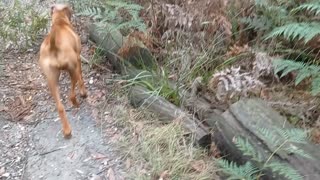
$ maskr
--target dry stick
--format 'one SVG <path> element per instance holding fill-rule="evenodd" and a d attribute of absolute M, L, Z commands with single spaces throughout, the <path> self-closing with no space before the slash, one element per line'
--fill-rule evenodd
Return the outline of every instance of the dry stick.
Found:
<path fill-rule="evenodd" d="M 113 163 L 105 167 L 97 173 L 95 174 L 98 175 L 102 173 L 107 170 L 107 169 L 112 167 L 113 166 L 117 164 L 115 163 Z"/>
<path fill-rule="evenodd" d="M 68 146 L 61 146 L 63 147 L 59 147 L 55 149 L 45 152 L 39 154 L 39 156 L 47 155 L 48 154 L 61 150 L 66 148 Z"/>
<path fill-rule="evenodd" d="M 90 65 L 90 61 L 86 59 L 86 58 L 81 55 L 80 56 L 81 60 L 85 63 L 89 65 Z M 94 63 L 94 65 L 104 70 L 108 70 L 106 71 L 111 72 L 111 70 L 109 70 L 109 69 L 102 66 L 96 63 Z"/>

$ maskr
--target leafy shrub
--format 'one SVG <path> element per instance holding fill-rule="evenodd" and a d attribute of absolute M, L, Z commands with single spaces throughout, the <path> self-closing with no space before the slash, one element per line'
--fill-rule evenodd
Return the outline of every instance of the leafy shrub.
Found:
<path fill-rule="evenodd" d="M 0 40 L 5 43 L 1 43 L 1 45 L 8 46 L 11 44 L 16 48 L 23 49 L 27 48 L 33 45 L 45 32 L 47 28 L 48 24 L 48 15 L 47 11 L 41 9 L 35 4 L 37 4 L 35 0 L 29 3 L 18 0 L 13 1 L 4 3 L 3 1 L 0 1 L 0 17 L 1 21 L 0 26 Z"/>

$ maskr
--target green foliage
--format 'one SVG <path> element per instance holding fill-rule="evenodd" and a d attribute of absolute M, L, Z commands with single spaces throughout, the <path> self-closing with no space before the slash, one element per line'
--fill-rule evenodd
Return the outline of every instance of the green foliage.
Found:
<path fill-rule="evenodd" d="M 244 155 L 251 157 L 255 160 L 258 161 L 262 161 L 263 159 L 259 153 L 260 152 L 257 152 L 253 146 L 252 146 L 248 140 L 248 139 L 245 140 L 241 138 L 235 138 L 235 144 L 239 150 L 243 152 Z"/>
<path fill-rule="evenodd" d="M 304 40 L 305 43 L 309 42 L 309 41 L 315 37 L 320 34 L 320 23 L 314 22 L 303 22 L 301 23 L 293 23 L 284 25 L 280 27 L 278 27 L 272 30 L 266 37 L 266 39 L 273 38 L 273 37 L 282 36 L 288 40 L 293 40 L 297 38 L 297 40 Z"/>
<path fill-rule="evenodd" d="M 126 32 L 132 29 L 136 29 L 140 31 L 145 31 L 146 27 L 144 23 L 140 17 L 139 18 L 139 13 L 142 8 L 140 5 L 132 3 L 122 0 L 105 0 L 98 3 L 90 5 L 92 6 L 87 6 L 79 7 L 78 11 L 78 15 L 88 16 L 93 18 L 97 26 L 100 31 L 105 31 L 105 30 L 109 31 L 118 30 L 124 31 Z M 76 4 L 79 2 L 75 2 Z"/>
<path fill-rule="evenodd" d="M 292 180 L 301 180 L 303 179 L 296 170 L 287 164 L 280 163 L 273 158 L 276 153 L 282 151 L 291 154 L 296 154 L 306 158 L 312 158 L 301 149 L 294 145 L 294 143 L 306 143 L 307 135 L 303 130 L 299 129 L 289 129 L 273 128 L 272 130 L 264 128 L 260 128 L 258 132 L 259 132 L 263 140 L 269 144 L 273 144 L 273 147 L 277 149 L 268 157 L 264 157 L 256 151 L 253 145 L 246 139 L 246 140 L 240 137 L 234 138 L 234 142 L 236 147 L 245 155 L 252 159 L 244 165 L 240 166 L 236 165 L 234 162 L 229 162 L 225 160 L 218 160 L 218 164 L 222 169 L 229 177 L 229 179 L 256 179 L 262 175 L 262 172 L 268 169 L 277 174 L 281 175 L 287 179 Z M 250 162 L 256 162 L 254 167 Z"/>
<path fill-rule="evenodd" d="M 299 73 L 298 74 L 295 80 L 295 84 L 297 85 L 305 79 L 311 77 L 312 79 L 311 94 L 316 95 L 320 93 L 320 67 L 315 65 L 311 65 L 300 62 L 296 62 L 292 60 L 276 59 L 278 60 L 274 60 L 273 65 L 275 69 L 275 73 L 282 72 L 281 76 L 283 77 L 284 76 L 293 71 L 297 71 Z"/>
<path fill-rule="evenodd" d="M 289 13 L 286 7 L 280 5 L 276 3 L 272 3 L 266 0 L 255 0 L 254 3 L 256 12 L 255 16 L 251 17 L 245 17 L 240 20 L 243 23 L 247 24 L 249 29 L 250 28 L 251 28 L 258 31 L 265 31 L 269 32 L 270 31 L 275 27 L 281 25 L 283 25 L 284 22 L 288 21 L 289 17 L 288 15 Z"/>
<path fill-rule="evenodd" d="M 217 162 L 218 166 L 219 166 L 222 168 L 223 172 L 229 175 L 229 180 L 239 180 L 237 179 L 246 180 L 254 180 L 256 179 L 255 176 L 260 170 L 252 165 L 252 163 L 248 162 L 246 164 L 239 166 L 237 165 L 233 162 L 229 162 L 223 159 L 219 159 Z"/>
<path fill-rule="evenodd" d="M 146 88 L 151 91 L 150 92 L 151 95 L 161 96 L 165 98 L 171 102 L 176 105 L 180 105 L 180 97 L 178 91 L 179 90 L 174 89 L 170 86 L 168 78 L 168 74 L 163 70 L 162 69 L 161 74 L 158 74 L 159 76 L 152 74 L 148 71 L 142 71 L 139 73 L 134 77 L 125 81 L 128 83 L 122 87 L 124 88 L 129 87 L 136 85 L 138 85 Z"/>
<path fill-rule="evenodd" d="M 265 167 L 268 168 L 269 168 L 273 171 L 271 172 L 277 173 L 281 175 L 290 180 L 302 180 L 303 178 L 296 170 L 290 167 L 286 164 L 285 164 L 278 162 L 271 162 Z"/>
<path fill-rule="evenodd" d="M 261 17 L 252 17 L 254 18 L 248 17 L 243 18 L 240 20 L 243 24 L 244 23 L 248 25 L 248 28 L 251 28 L 257 31 L 261 31 L 270 30 L 272 27 L 272 23 L 267 17 L 263 16 Z"/>
<path fill-rule="evenodd" d="M 308 1 L 304 2 L 292 0 L 287 1 L 281 0 L 254 0 L 254 13 L 247 17 L 242 18 L 241 21 L 246 24 L 248 29 L 252 29 L 258 32 L 257 35 L 257 42 L 260 42 L 260 37 L 264 37 L 264 40 L 268 40 L 268 50 L 272 52 L 284 52 L 291 57 L 296 56 L 295 52 L 299 51 L 306 52 L 306 61 L 311 62 L 314 60 L 313 53 L 310 53 L 311 49 L 307 47 L 299 45 L 298 46 L 294 45 L 301 42 L 306 44 L 316 37 L 320 35 L 320 24 L 316 18 L 320 12 L 320 5 L 319 1 Z M 315 82 L 314 86 L 319 85 Z M 287 49 L 296 49 L 291 51 Z M 269 40 L 273 40 L 272 44 Z M 282 45 L 280 47 L 280 41 Z"/>
<path fill-rule="evenodd" d="M 13 44 L 17 48 L 21 50 L 27 48 L 31 46 L 45 33 L 48 23 L 48 14 L 45 10 L 39 9 L 35 0 L 31 2 L 22 2 L 19 0 L 13 0 L 15 1 L 7 2 L 6 4 L 2 1 L 0 1 L 0 17 L 1 21 L 0 26 L 0 40 L 2 41 L 1 45 L 7 46 L 9 44 Z"/>
<path fill-rule="evenodd" d="M 290 40 L 300 40 L 302 39 L 306 43 L 312 39 L 316 36 L 320 34 L 320 23 L 319 23 L 315 21 L 310 21 L 311 18 L 308 17 L 302 14 L 303 15 L 296 15 L 297 13 L 302 11 L 313 12 L 315 16 L 316 15 L 319 14 L 320 10 L 320 3 L 318 2 L 314 2 L 312 3 L 306 3 L 299 5 L 296 7 L 289 10 L 289 15 L 287 12 L 286 16 L 283 16 L 283 23 L 281 23 L 272 30 L 266 37 L 266 39 L 267 39 L 279 36 L 283 36 L 285 39 Z"/>
<path fill-rule="evenodd" d="M 318 1 L 317 3 L 315 2 L 313 3 L 306 3 L 301 5 L 296 8 L 293 9 L 292 12 L 305 11 L 313 12 L 315 15 L 319 15 L 320 13 L 320 4 Z"/>

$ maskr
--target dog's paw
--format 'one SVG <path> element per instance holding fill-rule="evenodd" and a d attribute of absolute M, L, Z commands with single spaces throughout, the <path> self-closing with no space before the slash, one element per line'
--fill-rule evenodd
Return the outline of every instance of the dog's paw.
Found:
<path fill-rule="evenodd" d="M 88 96 L 87 92 L 85 91 L 80 93 L 81 98 L 87 98 Z"/>
<path fill-rule="evenodd" d="M 65 140 L 66 139 L 70 139 L 72 137 L 72 133 L 71 129 L 67 129 L 69 130 L 64 130 L 63 132 Z"/>
<path fill-rule="evenodd" d="M 70 98 L 70 100 L 71 102 L 74 107 L 79 108 L 80 106 L 80 105 L 76 98 L 74 97 L 75 98 Z"/>

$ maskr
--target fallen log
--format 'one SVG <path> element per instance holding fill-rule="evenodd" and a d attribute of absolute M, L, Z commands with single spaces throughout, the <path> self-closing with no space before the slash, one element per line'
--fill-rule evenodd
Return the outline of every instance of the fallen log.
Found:
<path fill-rule="evenodd" d="M 117 53 L 122 46 L 124 41 L 124 37 L 122 35 L 119 31 L 115 30 L 111 32 L 100 32 L 95 24 L 90 24 L 89 27 L 89 38 L 96 43 L 97 46 L 102 48 L 107 58 L 110 62 L 112 64 L 113 68 L 116 72 L 121 73 L 123 70 L 123 66 L 119 60 L 118 59 Z"/>
<path fill-rule="evenodd" d="M 307 158 L 295 153 L 290 153 L 282 151 L 278 151 L 277 147 L 266 140 L 261 134 L 261 129 L 266 129 L 273 130 L 276 128 L 282 128 L 291 129 L 294 127 L 287 122 L 285 118 L 278 113 L 261 100 L 257 99 L 245 99 L 233 104 L 228 110 L 221 114 L 218 113 L 212 110 L 198 112 L 203 114 L 199 119 L 207 124 L 213 129 L 213 140 L 223 156 L 224 154 L 228 160 L 241 164 L 251 160 L 251 157 L 246 156 L 235 146 L 234 141 L 236 137 L 241 137 L 247 140 L 261 156 L 263 159 L 267 159 L 272 156 L 272 160 L 280 162 L 294 168 L 304 179 L 309 180 L 320 179 L 320 155 L 319 146 L 309 142 L 302 144 L 288 142 L 283 144 L 283 148 L 289 147 L 303 150 L 308 155 L 312 157 L 312 159 Z M 261 179 L 285 179 L 268 170 L 264 172 L 265 176 Z M 193 106 L 192 109 L 196 110 L 203 109 L 203 107 L 211 107 L 202 100 L 202 104 L 190 103 L 188 104 Z M 257 167 L 262 167 L 263 165 L 255 163 Z M 277 134 L 273 134 L 277 138 Z"/>
<path fill-rule="evenodd" d="M 135 86 L 130 89 L 129 96 L 129 100 L 132 106 L 136 108 L 139 107 L 143 107 L 154 114 L 158 115 L 160 121 L 167 122 L 171 122 L 174 120 L 178 120 L 185 129 L 194 135 L 195 139 L 201 147 L 206 147 L 211 144 L 212 140 L 211 139 L 211 135 L 206 127 L 204 127 L 200 121 L 185 112 L 162 97 L 156 95 L 152 95 L 149 91 L 142 87 Z"/>

